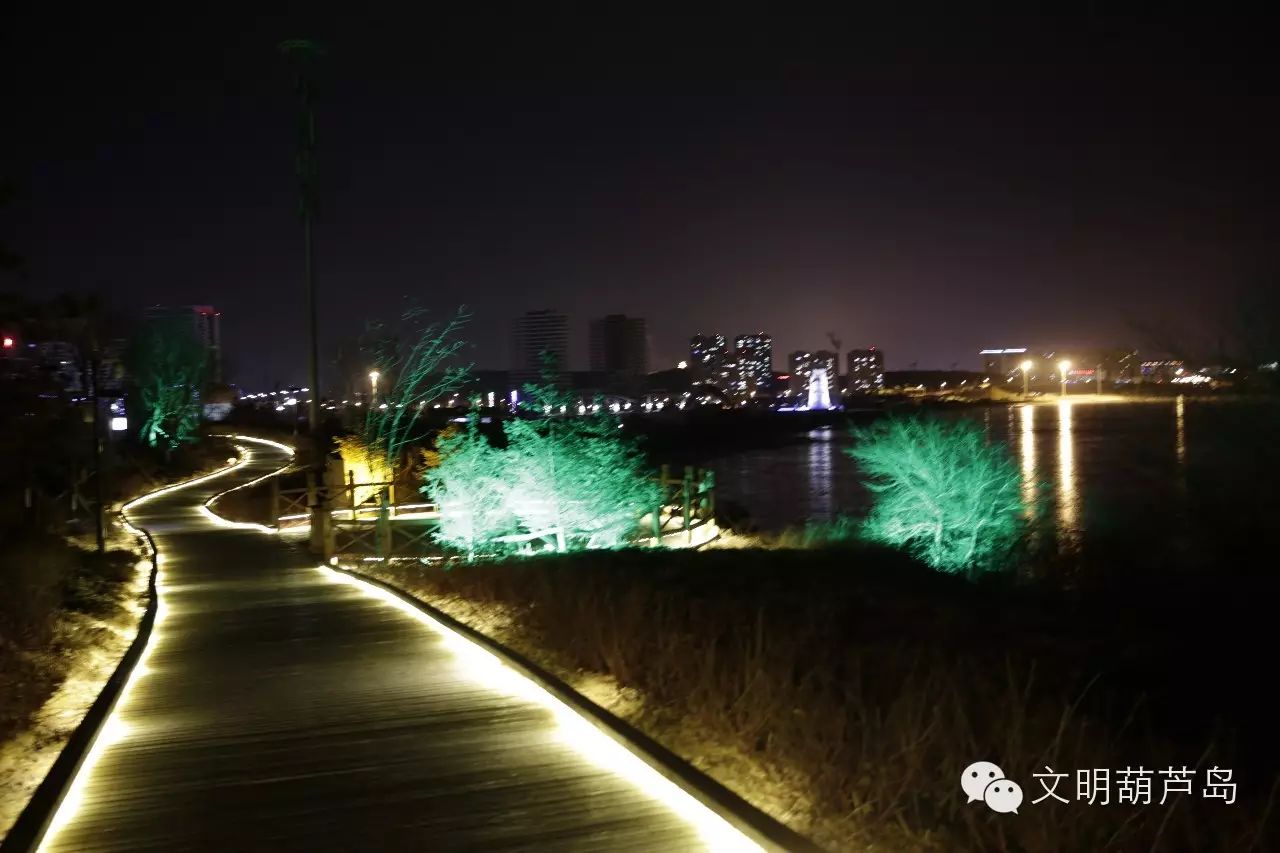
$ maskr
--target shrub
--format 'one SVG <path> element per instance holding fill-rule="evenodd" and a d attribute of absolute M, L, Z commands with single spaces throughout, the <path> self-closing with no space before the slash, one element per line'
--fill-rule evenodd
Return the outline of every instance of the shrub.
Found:
<path fill-rule="evenodd" d="M 508 477 L 504 469 L 503 453 L 490 445 L 478 428 L 475 418 L 471 418 L 465 430 L 447 430 L 437 437 L 438 464 L 428 469 L 425 476 L 426 490 L 440 507 L 439 540 L 472 556 L 478 546 L 491 544 L 499 537 L 513 532 L 516 524 L 507 507 Z"/>
<path fill-rule="evenodd" d="M 378 448 L 369 444 L 363 435 L 337 436 L 335 443 L 341 458 L 344 474 L 352 477 L 355 483 L 387 483 L 393 479 L 394 473 L 383 452 Z M 380 486 L 356 487 L 353 499 L 356 504 L 363 503 L 378 493 Z"/>
<path fill-rule="evenodd" d="M 442 434 L 437 443 L 439 463 L 426 473 L 427 490 L 441 507 L 440 541 L 472 554 L 483 545 L 488 551 L 506 550 L 498 540 L 511 534 L 524 533 L 556 540 L 558 551 L 620 547 L 635 530 L 642 515 L 659 504 L 662 491 L 644 470 L 644 461 L 634 442 L 619 437 L 615 421 L 606 417 L 569 420 L 552 417 L 540 420 L 515 419 L 504 424 L 507 448 L 501 451 L 490 446 L 472 420 L 465 432 Z"/>
<path fill-rule="evenodd" d="M 521 527 L 530 532 L 553 529 L 561 531 L 565 550 L 619 547 L 636 528 L 642 513 L 658 505 L 662 497 L 658 486 L 644 472 L 644 460 L 633 443 L 618 437 L 613 419 L 601 418 L 567 421 L 552 419 L 536 422 L 515 419 L 504 426 L 509 446 L 505 453 L 509 504 Z"/>
<path fill-rule="evenodd" d="M 873 496 L 873 508 L 863 525 L 863 534 L 871 540 L 906 548 L 934 568 L 949 572 L 975 572 L 994 568 L 1018 539 L 1023 527 L 1019 472 L 1002 444 L 987 444 L 980 428 L 968 421 L 946 422 L 930 418 L 889 419 L 866 429 L 854 429 L 857 444 L 846 451 L 862 468 Z"/>

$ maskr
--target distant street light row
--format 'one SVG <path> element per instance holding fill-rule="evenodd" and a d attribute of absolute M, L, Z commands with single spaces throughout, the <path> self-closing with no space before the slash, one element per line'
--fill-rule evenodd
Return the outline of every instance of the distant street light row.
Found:
<path fill-rule="evenodd" d="M 1067 393 L 1066 386 L 1067 374 L 1073 364 L 1066 359 L 1059 361 L 1057 365 L 1060 379 L 1060 394 L 1065 397 Z M 1034 366 L 1034 362 L 1029 359 L 1022 361 L 1019 366 L 1022 372 L 1023 384 L 1023 396 L 1029 396 L 1029 374 Z"/>

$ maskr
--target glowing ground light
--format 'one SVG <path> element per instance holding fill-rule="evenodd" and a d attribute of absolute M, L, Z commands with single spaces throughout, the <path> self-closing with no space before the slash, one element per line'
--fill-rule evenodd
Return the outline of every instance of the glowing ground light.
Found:
<path fill-rule="evenodd" d="M 216 514 L 210 507 L 213 503 L 224 496 L 259 484 L 284 471 L 292 463 L 292 459 L 286 465 L 245 483 L 210 497 L 199 509 L 201 513 L 206 519 L 219 526 L 232 529 L 252 529 L 272 535 L 279 533 L 276 529 L 258 523 L 233 521 Z M 276 448 L 293 456 L 295 451 L 286 445 L 269 440 L 237 435 L 227 437 L 239 441 L 255 442 Z M 251 457 L 244 455 L 240 464 L 246 464 Z M 237 445 L 237 450 L 244 454 L 246 449 L 242 445 Z"/>
<path fill-rule="evenodd" d="M 373 584 L 320 565 L 315 570 L 330 582 L 345 584 L 401 610 L 437 634 L 459 660 L 468 676 L 487 687 L 537 704 L 551 712 L 556 722 L 555 737 L 587 762 L 622 777 L 687 821 L 712 850 L 754 851 L 763 849 L 722 817 L 709 809 L 621 744 L 604 734 L 574 709 L 530 679 L 505 664 L 498 656 L 443 624 L 412 604 Z M 128 719 L 129 698 L 138 681 L 151 673 L 148 663 L 158 645 L 163 642 L 168 613 L 163 597 L 164 585 L 163 556 L 156 553 L 156 616 L 144 649 L 57 808 L 38 849 L 43 849 L 74 819 L 83 801 L 84 791 L 105 748 L 142 731 L 142 726 Z M 251 461 L 247 453 L 235 463 L 210 474 L 152 492 L 124 506 L 126 510 L 164 494 L 225 475 Z M 231 436 L 238 440 L 272 445 L 292 454 L 291 449 L 277 443 L 245 436 Z M 240 525 L 220 519 L 204 504 L 204 516 L 223 524 Z M 236 488 L 244 488 L 266 478 L 262 477 Z M 126 528 L 139 532 L 125 517 Z M 247 525 L 270 533 L 259 525 Z"/>
<path fill-rule="evenodd" d="M 631 751 L 598 729 L 571 707 L 540 685 L 509 666 L 499 657 L 407 601 L 383 588 L 353 576 L 322 565 L 315 568 L 332 582 L 345 584 L 396 608 L 433 631 L 459 660 L 468 676 L 483 686 L 536 704 L 551 712 L 556 722 L 555 737 L 591 764 L 625 779 L 687 821 L 697 832 L 710 849 L 721 851 L 758 851 L 762 848 L 721 817 L 664 776 Z"/>
<path fill-rule="evenodd" d="M 592 764 L 626 779 L 642 791 L 662 803 L 693 826 L 708 846 L 713 850 L 753 851 L 762 849 L 720 816 L 695 799 L 621 744 L 604 734 L 571 707 L 532 680 L 505 664 L 498 656 L 401 598 L 380 587 L 320 564 L 316 569 L 329 582 L 342 583 L 389 604 L 432 630 L 458 658 L 471 678 L 486 687 L 535 703 L 551 712 L 556 722 L 556 738 Z M 248 437 L 234 436 L 238 439 L 254 441 Z"/>
<path fill-rule="evenodd" d="M 84 791 L 105 748 L 123 740 L 138 727 L 128 723 L 126 714 L 129 698 L 137 682 L 152 672 L 146 664 L 163 638 L 163 626 L 167 619 L 167 608 L 163 599 L 164 581 L 163 556 L 156 552 L 153 556 L 155 568 L 156 611 L 152 627 L 142 651 L 102 724 L 97 731 L 67 790 L 59 802 L 37 849 L 45 849 L 63 828 L 74 819 L 83 802 Z M 225 467 L 206 475 L 156 490 L 127 503 L 121 508 L 125 528 L 136 535 L 143 535 L 142 531 L 128 522 L 127 511 L 151 500 L 158 496 L 224 476 L 248 463 L 248 457 L 243 457 Z"/>

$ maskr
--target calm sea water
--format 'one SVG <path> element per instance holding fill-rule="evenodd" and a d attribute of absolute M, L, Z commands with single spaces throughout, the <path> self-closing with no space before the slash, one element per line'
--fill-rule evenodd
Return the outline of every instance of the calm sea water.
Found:
<path fill-rule="evenodd" d="M 1128 536 L 1154 538 L 1185 548 L 1211 535 L 1224 517 L 1241 519 L 1275 497 L 1271 484 L 1280 480 L 1275 451 L 1280 418 L 1274 405 L 1176 399 L 1158 402 L 1075 402 L 987 407 L 942 416 L 972 419 L 982 426 L 991 441 L 1005 443 L 1020 472 L 1025 506 L 1037 514 L 1040 534 L 1053 536 L 1062 548 L 1082 548 L 1099 541 Z M 760 530 L 778 530 L 865 512 L 869 500 L 856 464 L 844 452 L 853 442 L 846 429 L 826 428 L 805 433 L 795 445 L 730 454 L 706 462 L 716 470 L 719 498 L 742 506 Z"/>

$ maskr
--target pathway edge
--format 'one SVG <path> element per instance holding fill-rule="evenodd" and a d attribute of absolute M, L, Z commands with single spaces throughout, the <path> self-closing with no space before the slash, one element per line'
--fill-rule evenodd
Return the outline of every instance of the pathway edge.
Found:
<path fill-rule="evenodd" d="M 148 602 L 134 638 L 98 694 L 0 844 L 0 853 L 21 853 L 38 849 L 73 782 L 115 708 L 151 639 L 159 605 L 158 575 L 159 569 L 159 551 L 149 530 L 131 525 L 126 513 L 130 507 L 157 495 L 223 476 L 244 464 L 247 459 L 239 454 L 235 462 L 207 474 L 174 484 L 170 484 L 135 498 L 122 506 L 119 515 L 126 527 L 144 538 L 150 551 L 151 569 L 147 583 Z"/>
<path fill-rule="evenodd" d="M 545 690 L 597 730 L 614 741 L 752 841 L 771 853 L 822 853 L 822 848 L 749 803 L 740 796 L 633 726 L 598 706 L 557 677 L 524 656 L 394 585 L 354 570 L 334 565 L 320 565 L 324 569 L 383 590 L 421 611 L 445 629 L 478 646 Z"/>

